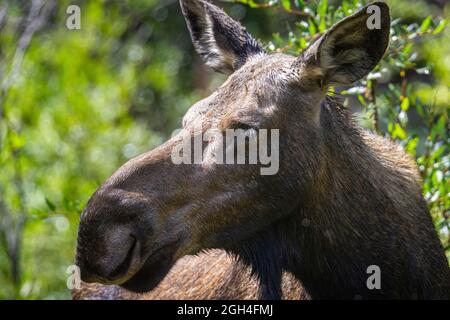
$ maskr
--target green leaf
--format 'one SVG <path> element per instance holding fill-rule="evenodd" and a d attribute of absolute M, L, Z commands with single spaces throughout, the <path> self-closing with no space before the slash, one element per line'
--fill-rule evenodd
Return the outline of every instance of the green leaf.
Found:
<path fill-rule="evenodd" d="M 446 126 L 447 120 L 446 122 L 446 118 L 443 114 L 439 119 L 433 126 L 431 130 L 432 139 L 435 139 L 435 137 L 443 132 Z"/>
<path fill-rule="evenodd" d="M 433 152 L 433 156 L 436 158 L 440 158 L 446 149 L 446 145 L 445 144 L 437 148 L 437 150 Z"/>
<path fill-rule="evenodd" d="M 413 43 L 409 43 L 405 45 L 402 51 L 405 55 L 408 55 L 410 52 L 413 46 Z"/>
<path fill-rule="evenodd" d="M 43 220 L 48 218 L 49 216 L 48 212 L 40 209 L 32 208 L 30 210 L 30 219 Z"/>
<path fill-rule="evenodd" d="M 435 29 L 433 33 L 435 35 L 436 35 L 443 31 L 446 26 L 446 22 L 448 22 L 444 19 L 440 21 L 438 26 Z"/>
<path fill-rule="evenodd" d="M 328 1 L 326 0 L 321 0 L 319 3 L 317 10 L 317 12 L 320 18 L 323 19 L 325 18 L 327 9 L 328 7 Z"/>
<path fill-rule="evenodd" d="M 403 128 L 399 125 L 401 124 L 396 123 L 394 126 L 393 133 L 392 131 L 392 136 L 395 140 L 397 138 L 402 140 L 406 139 L 407 135 Z"/>
<path fill-rule="evenodd" d="M 431 16 L 428 16 L 428 17 L 424 19 L 421 25 L 419 30 L 421 31 L 419 32 L 423 32 L 422 33 L 427 31 L 432 21 L 432 20 Z"/>
<path fill-rule="evenodd" d="M 309 18 L 308 25 L 309 23 L 308 30 L 310 34 L 311 35 L 315 35 L 317 33 L 317 29 L 313 20 Z"/>
<path fill-rule="evenodd" d="M 244 3 L 248 5 L 249 5 L 250 8 L 259 8 L 260 6 L 261 5 L 257 3 L 253 0 L 246 0 Z"/>
<path fill-rule="evenodd" d="M 389 122 L 391 123 L 388 123 L 388 131 L 391 135 L 392 136 L 394 128 L 394 127 L 393 123 Z"/>
<path fill-rule="evenodd" d="M 307 43 L 305 39 L 304 38 L 300 38 L 299 40 L 300 46 L 301 49 L 305 49 L 307 47 Z"/>
<path fill-rule="evenodd" d="M 368 105 L 367 104 L 364 98 L 361 94 L 358 94 L 357 99 L 358 97 L 359 102 L 364 106 Z"/>
<path fill-rule="evenodd" d="M 412 139 L 407 143 L 407 144 L 405 148 L 408 153 L 415 157 L 416 155 L 416 151 L 419 140 L 419 139 L 420 138 L 416 137 Z"/>
<path fill-rule="evenodd" d="M 326 23 L 325 19 L 321 19 L 319 26 L 319 32 L 324 32 L 326 29 Z"/>
<path fill-rule="evenodd" d="M 408 110 L 410 105 L 409 100 L 409 98 L 405 97 L 402 101 L 401 106 L 401 110 L 406 111 Z"/>
<path fill-rule="evenodd" d="M 282 0 L 282 3 L 281 1 L 283 8 L 287 11 L 291 11 L 291 1 L 289 0 Z"/>
<path fill-rule="evenodd" d="M 56 207 L 52 201 L 46 197 L 45 196 L 45 201 L 48 207 L 51 211 L 55 211 Z"/>
<path fill-rule="evenodd" d="M 296 6 L 300 9 L 303 9 L 305 6 L 305 4 L 303 0 L 295 0 L 295 2 Z"/>
<path fill-rule="evenodd" d="M 23 147 L 26 143 L 25 137 L 14 132 L 11 132 L 9 137 L 10 139 L 10 143 L 12 150 L 17 150 Z"/>

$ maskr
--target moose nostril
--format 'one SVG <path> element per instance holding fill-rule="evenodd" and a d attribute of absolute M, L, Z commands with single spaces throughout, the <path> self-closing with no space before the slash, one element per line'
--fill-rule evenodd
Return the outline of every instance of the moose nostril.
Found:
<path fill-rule="evenodd" d="M 107 276 L 108 279 L 112 281 L 117 279 L 126 274 L 133 266 L 139 258 L 139 246 L 140 246 L 139 242 L 135 236 L 131 235 L 132 240 L 125 257 L 123 259 Z"/>
<path fill-rule="evenodd" d="M 120 238 L 115 241 L 111 241 L 101 246 L 101 251 L 92 246 L 88 252 L 85 248 L 77 253 L 76 264 L 80 267 L 81 279 L 85 282 L 99 282 L 107 284 L 122 278 L 140 261 L 140 243 L 134 235 L 128 235 L 121 239 Z"/>

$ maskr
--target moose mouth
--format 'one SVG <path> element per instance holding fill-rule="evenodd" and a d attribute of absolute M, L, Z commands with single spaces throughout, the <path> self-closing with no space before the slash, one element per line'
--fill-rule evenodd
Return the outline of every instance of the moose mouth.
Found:
<path fill-rule="evenodd" d="M 129 263 L 130 268 L 128 273 L 135 273 L 125 281 L 118 285 L 128 290 L 139 293 L 148 292 L 155 288 L 164 278 L 170 270 L 174 263 L 173 258 L 174 254 L 178 247 L 178 241 L 177 241 L 161 247 L 150 254 L 140 268 L 133 268 L 133 263 Z M 130 250 L 132 256 L 134 255 L 135 247 Z M 123 263 L 127 263 L 127 257 Z M 133 262 L 133 259 L 129 260 Z"/>

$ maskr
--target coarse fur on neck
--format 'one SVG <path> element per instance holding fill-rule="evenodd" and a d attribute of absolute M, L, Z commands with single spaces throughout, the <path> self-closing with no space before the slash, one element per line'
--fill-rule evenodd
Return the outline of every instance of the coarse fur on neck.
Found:
<path fill-rule="evenodd" d="M 344 109 L 336 98 L 326 97 L 321 106 L 321 123 L 323 143 L 320 151 L 322 162 L 308 197 L 300 196 L 299 206 L 289 216 L 272 224 L 269 228 L 227 250 L 237 255 L 238 259 L 251 267 L 260 284 L 260 295 L 262 299 L 281 299 L 281 279 L 283 271 L 290 271 L 299 279 L 313 299 L 420 298 L 424 299 L 448 297 L 450 292 L 450 274 L 433 274 L 433 268 L 448 269 L 446 260 L 434 258 L 428 253 L 441 248 L 433 233 L 416 226 L 432 223 L 421 195 L 417 170 L 406 157 L 400 148 L 386 140 L 362 131 L 355 126 L 348 111 Z M 367 268 L 373 264 L 381 268 L 382 286 L 379 290 L 369 290 L 366 283 L 369 276 Z M 410 225 L 405 217 L 412 214 L 413 210 L 424 211 L 414 216 L 425 221 Z M 413 203 L 407 194 L 416 194 Z M 418 251 L 420 241 L 424 249 Z M 383 157 L 388 151 L 390 157 Z"/>

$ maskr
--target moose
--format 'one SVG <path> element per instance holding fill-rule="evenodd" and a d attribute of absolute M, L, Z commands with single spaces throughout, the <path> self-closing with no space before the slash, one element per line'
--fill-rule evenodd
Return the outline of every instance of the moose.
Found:
<path fill-rule="evenodd" d="M 76 258 L 81 273 L 82 287 L 72 294 L 77 299 L 450 299 L 450 268 L 421 192 L 421 182 L 415 162 L 396 143 L 359 128 L 337 97 L 328 95 L 329 87 L 354 83 L 371 72 L 386 52 L 390 36 L 390 11 L 386 3 L 375 2 L 336 23 L 297 57 L 281 53 L 268 53 L 239 23 L 207 0 L 179 0 L 196 51 L 208 66 L 229 76 L 225 83 L 208 97 L 193 105 L 183 118 L 183 129 L 160 146 L 125 163 L 93 194 L 80 218 Z M 187 137 L 193 138 L 193 127 L 200 122 L 205 130 L 212 128 L 224 133 L 226 129 L 239 129 L 252 135 L 263 129 L 279 129 L 279 171 L 272 175 L 260 175 L 260 164 L 216 164 L 207 153 L 214 151 L 215 139 L 205 141 L 205 159 L 199 164 L 173 164 L 170 152 Z M 367 22 L 375 5 L 380 19 L 378 27 L 368 28 Z M 375 288 L 369 285 L 370 270 L 374 267 L 379 271 L 380 285 Z"/>

